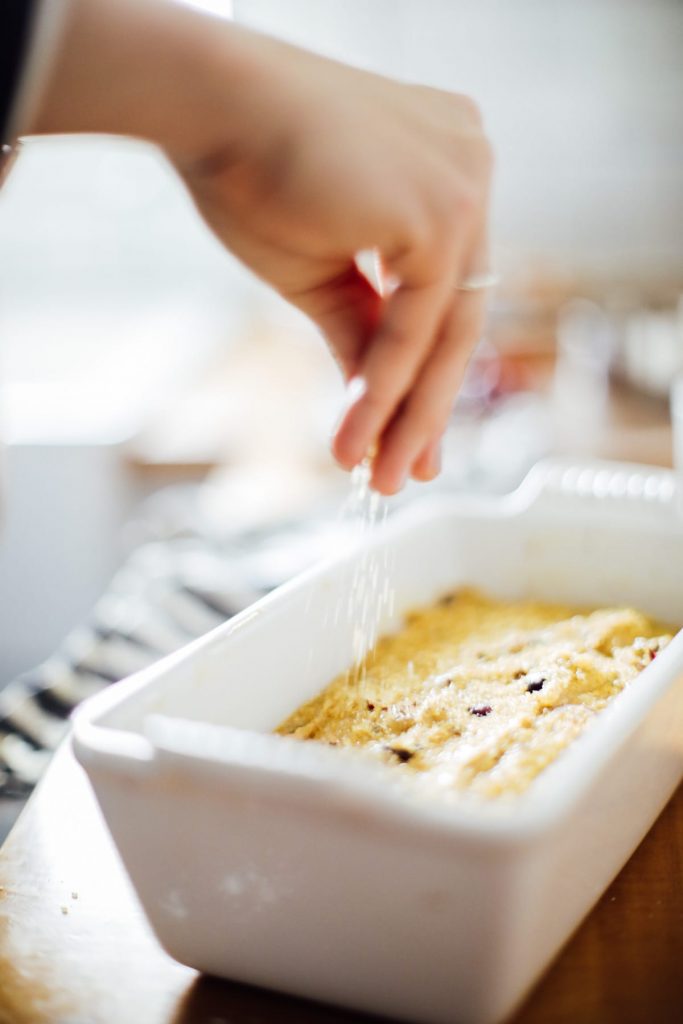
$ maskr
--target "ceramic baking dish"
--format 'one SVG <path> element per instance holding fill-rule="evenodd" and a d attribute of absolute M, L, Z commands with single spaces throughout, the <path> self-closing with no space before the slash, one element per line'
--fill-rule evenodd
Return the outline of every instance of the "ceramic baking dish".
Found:
<path fill-rule="evenodd" d="M 358 548 L 286 585 L 215 631 L 164 661 L 89 701 L 75 717 L 73 741 L 152 926 L 171 956 L 202 971 L 400 1019 L 443 1024 L 498 1021 L 511 1012 L 638 844 L 683 776 L 683 633 L 679 635 L 525 794 L 509 802 L 440 801 L 417 797 L 396 769 L 367 763 L 362 755 L 273 735 L 271 729 L 352 662 L 354 618 L 340 613 L 359 559 L 380 559 L 396 591 L 395 616 L 382 624 L 393 629 L 403 611 L 465 582 L 507 598 L 530 596 L 582 604 L 628 603 L 668 621 L 683 622 L 683 525 L 673 473 L 623 464 L 550 462 L 536 467 L 518 491 L 503 498 L 452 499 L 407 510 Z"/>

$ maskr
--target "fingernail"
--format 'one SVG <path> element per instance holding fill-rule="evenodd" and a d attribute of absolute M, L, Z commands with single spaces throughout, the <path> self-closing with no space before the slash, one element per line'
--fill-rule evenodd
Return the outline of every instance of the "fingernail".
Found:
<path fill-rule="evenodd" d="M 408 476 L 408 472 L 406 469 L 403 473 L 399 479 L 398 483 L 395 489 L 394 493 L 398 493 L 403 490 L 406 484 Z"/>

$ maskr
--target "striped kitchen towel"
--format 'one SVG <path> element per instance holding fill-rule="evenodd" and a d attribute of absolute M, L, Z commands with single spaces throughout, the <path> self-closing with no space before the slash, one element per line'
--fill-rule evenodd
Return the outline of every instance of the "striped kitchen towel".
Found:
<path fill-rule="evenodd" d="M 21 803 L 35 786 L 58 743 L 67 733 L 71 711 L 84 699 L 116 681 L 142 669 L 223 622 L 284 581 L 338 547 L 343 524 L 325 519 L 293 523 L 232 538 L 228 543 L 205 536 L 185 534 L 142 544 L 123 565 L 94 609 L 87 623 L 70 634 L 57 652 L 43 664 L 9 683 L 0 693 L 0 801 Z"/>

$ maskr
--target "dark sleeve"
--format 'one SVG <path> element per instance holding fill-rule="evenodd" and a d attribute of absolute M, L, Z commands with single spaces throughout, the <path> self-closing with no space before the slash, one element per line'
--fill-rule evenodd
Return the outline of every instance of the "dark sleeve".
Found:
<path fill-rule="evenodd" d="M 10 141 L 7 136 L 14 99 L 18 87 L 24 60 L 27 53 L 36 0 L 0 0 L 0 144 Z"/>

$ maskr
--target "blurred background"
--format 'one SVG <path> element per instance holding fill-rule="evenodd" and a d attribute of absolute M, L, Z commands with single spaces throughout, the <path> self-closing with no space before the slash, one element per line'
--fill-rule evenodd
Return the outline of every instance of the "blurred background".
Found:
<path fill-rule="evenodd" d="M 203 613 L 175 603 L 170 644 L 219 621 L 226 605 L 212 604 L 211 589 L 231 590 L 236 608 L 322 551 L 333 535 L 319 524 L 334 520 L 350 486 L 328 455 L 328 441 L 342 401 L 336 370 L 313 329 L 238 266 L 203 228 L 178 180 L 158 152 L 142 144 L 102 138 L 30 140 L 0 199 L 0 434 L 5 442 L 4 521 L 0 537 L 0 687 L 50 657 L 68 634 L 71 665 L 77 661 L 76 625 L 95 621 L 95 634 L 112 636 L 101 594 L 120 625 L 133 606 L 110 595 L 129 593 L 119 567 L 134 565 L 139 595 L 142 577 L 155 580 L 157 604 L 171 599 L 159 581 L 180 571 L 163 544 L 181 544 L 185 594 L 202 591 Z M 505 491 L 539 458 L 554 451 L 667 465 L 673 462 L 669 387 L 683 364 L 683 10 L 680 0 L 318 0 L 196 0 L 244 23 L 369 69 L 472 94 L 479 102 L 498 156 L 492 250 L 503 281 L 493 298 L 486 331 L 447 434 L 444 474 L 431 489 Z M 317 524 L 276 547 L 263 545 L 271 527 Z M 138 664 L 120 651 L 114 669 L 90 664 L 90 676 L 115 678 Z M 220 577 L 256 547 L 260 556 L 245 573 Z M 411 484 L 403 502 L 425 492 Z M 207 562 L 206 544 L 224 560 Z"/>

